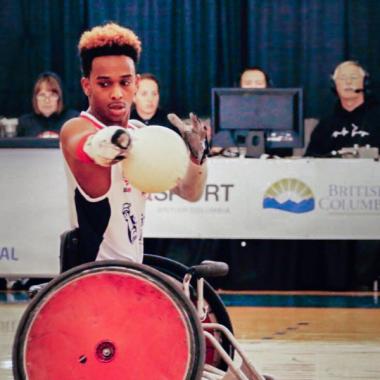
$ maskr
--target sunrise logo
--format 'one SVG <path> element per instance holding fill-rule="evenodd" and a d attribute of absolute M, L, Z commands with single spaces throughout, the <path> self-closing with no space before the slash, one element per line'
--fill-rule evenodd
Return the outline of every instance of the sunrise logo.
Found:
<path fill-rule="evenodd" d="M 315 201 L 314 196 L 310 188 L 306 184 L 299 180 L 294 178 L 284 178 L 272 184 L 266 191 L 264 195 L 263 204 L 263 209 L 276 209 L 293 213 L 304 213 L 312 211 L 315 207 Z"/>

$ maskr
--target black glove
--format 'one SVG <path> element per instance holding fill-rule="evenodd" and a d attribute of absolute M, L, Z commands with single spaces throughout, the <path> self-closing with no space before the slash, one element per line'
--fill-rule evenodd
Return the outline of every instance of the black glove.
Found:
<path fill-rule="evenodd" d="M 167 115 L 168 119 L 180 132 L 182 137 L 189 149 L 191 155 L 192 161 L 200 165 L 204 162 L 209 152 L 209 142 L 207 138 L 207 128 L 195 114 L 191 113 L 189 114 L 191 122 L 191 125 L 185 124 L 178 116 L 173 113 Z"/>

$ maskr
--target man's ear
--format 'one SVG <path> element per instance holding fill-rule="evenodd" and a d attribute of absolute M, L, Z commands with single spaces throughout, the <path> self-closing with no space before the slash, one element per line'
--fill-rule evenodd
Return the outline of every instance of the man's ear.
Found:
<path fill-rule="evenodd" d="M 86 96 L 89 96 L 90 94 L 90 83 L 89 78 L 85 77 L 82 77 L 81 79 L 81 83 L 82 89 Z"/>

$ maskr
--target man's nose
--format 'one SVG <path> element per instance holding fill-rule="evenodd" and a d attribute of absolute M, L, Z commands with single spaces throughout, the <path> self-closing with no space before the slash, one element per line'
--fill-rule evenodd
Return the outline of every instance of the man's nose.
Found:
<path fill-rule="evenodd" d="M 121 88 L 118 86 L 114 86 L 112 90 L 112 91 L 111 95 L 112 99 L 120 99 L 123 95 Z"/>

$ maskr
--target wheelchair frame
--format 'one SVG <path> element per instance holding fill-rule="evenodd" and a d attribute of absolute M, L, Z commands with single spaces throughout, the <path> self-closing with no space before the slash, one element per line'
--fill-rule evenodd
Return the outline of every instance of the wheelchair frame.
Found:
<path fill-rule="evenodd" d="M 113 260 L 88 263 L 75 266 L 75 260 L 72 256 L 77 247 L 75 231 L 69 231 L 61 236 L 61 269 L 65 271 L 35 292 L 35 296 L 23 314 L 16 332 L 13 348 L 13 372 L 15 380 L 70 380 L 70 375 L 58 372 L 67 365 L 72 369 L 72 379 L 78 378 L 74 370 L 79 371 L 84 380 L 94 380 L 99 375 L 116 380 L 115 373 L 120 374 L 122 380 L 134 380 L 152 378 L 159 380 L 275 380 L 270 376 L 260 374 L 243 351 L 234 336 L 229 316 L 219 296 L 204 278 L 225 275 L 228 271 L 228 264 L 217 262 L 204 262 L 191 268 L 165 257 L 145 254 L 143 264 Z M 124 362 L 134 355 L 134 351 L 124 347 L 126 342 L 133 342 L 142 356 L 150 356 L 137 339 L 132 330 L 119 329 L 125 334 L 119 338 L 118 329 L 113 330 L 114 310 L 108 310 L 107 305 L 111 299 L 120 306 L 117 310 L 121 316 L 129 309 L 128 318 L 132 321 L 137 320 L 138 327 L 145 338 L 144 343 L 153 348 L 151 357 L 136 369 L 132 360 L 127 368 Z M 76 331 L 67 330 L 66 324 L 58 321 L 60 312 L 66 313 L 72 307 L 74 311 L 78 304 L 84 304 L 92 310 L 92 303 L 103 302 L 99 319 L 102 323 L 101 337 L 91 329 L 92 319 L 83 318 L 83 329 L 90 329 L 91 333 L 85 339 Z M 80 344 L 91 340 L 93 349 L 81 347 L 84 353 L 71 344 L 64 357 L 54 356 L 52 340 L 63 337 L 63 342 L 77 339 Z M 178 353 L 183 363 L 179 363 L 163 348 L 157 350 L 151 340 L 153 326 L 159 326 L 162 340 L 169 339 L 170 349 Z M 160 306 L 158 313 L 152 312 L 149 302 L 144 304 L 150 311 L 145 319 L 141 301 L 153 296 L 151 302 Z M 107 284 L 99 288 L 99 300 L 93 291 L 96 277 Z M 169 323 L 163 321 L 161 317 L 169 312 L 172 319 Z M 68 301 L 69 295 L 79 298 L 75 304 Z M 87 298 L 82 289 L 89 289 L 93 297 Z M 105 314 L 111 322 L 110 326 L 102 320 Z M 145 368 L 153 369 L 153 373 L 148 376 Z M 114 290 L 109 293 L 100 290 L 109 288 Z M 77 318 L 81 320 L 81 313 L 76 312 Z M 135 286 L 130 294 L 130 283 Z M 51 326 L 60 332 L 50 331 Z M 53 371 L 58 371 L 57 377 L 53 376 Z M 130 296 L 123 299 L 124 292 Z M 123 326 L 123 322 L 118 320 L 118 325 Z M 173 367 L 179 370 L 172 374 Z M 86 280 L 92 285 L 86 287 Z M 115 277 L 113 281 L 107 281 L 111 277 Z M 46 350 L 40 342 L 45 342 Z M 238 360 L 233 360 L 236 352 Z M 60 364 L 61 359 L 68 361 Z M 68 265 L 74 267 L 66 270 Z M 171 325 L 177 327 L 172 331 Z M 119 361 L 120 355 L 125 359 Z M 174 333 L 175 339 L 170 340 Z"/>

